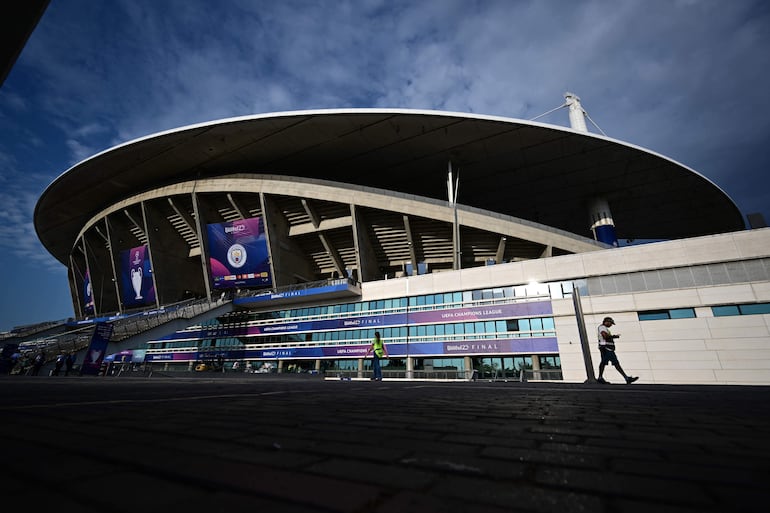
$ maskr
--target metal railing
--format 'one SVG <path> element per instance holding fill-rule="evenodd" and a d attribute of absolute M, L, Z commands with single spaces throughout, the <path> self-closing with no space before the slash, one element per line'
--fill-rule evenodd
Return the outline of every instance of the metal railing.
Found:
<path fill-rule="evenodd" d="M 129 317 L 124 319 L 117 320 L 113 322 L 113 329 L 112 340 L 119 342 L 139 333 L 143 332 L 174 320 L 183 318 L 190 319 L 225 304 L 229 299 L 221 297 L 211 302 L 205 299 L 170 306 L 156 311 L 152 311 L 146 315 Z"/>

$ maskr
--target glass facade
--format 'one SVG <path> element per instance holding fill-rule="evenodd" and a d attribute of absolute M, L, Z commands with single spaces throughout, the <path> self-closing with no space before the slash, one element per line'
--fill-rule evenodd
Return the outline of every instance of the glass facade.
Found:
<path fill-rule="evenodd" d="M 468 371 L 487 364 L 483 360 L 487 358 L 504 358 L 509 369 L 524 365 L 530 365 L 534 353 L 550 356 L 547 365 L 560 367 L 550 295 L 561 297 L 571 293 L 572 284 L 557 283 L 472 290 L 326 305 L 315 305 L 265 311 L 235 311 L 146 344 L 148 360 L 173 365 L 184 365 L 218 358 L 249 363 L 240 368 L 264 368 L 264 362 L 274 361 L 272 368 L 288 372 L 318 371 L 323 372 L 368 372 L 372 362 L 366 357 L 366 351 L 377 330 L 387 344 L 390 357 L 383 361 L 383 370 L 397 377 L 408 372 L 427 377 L 451 377 L 469 376 Z"/>

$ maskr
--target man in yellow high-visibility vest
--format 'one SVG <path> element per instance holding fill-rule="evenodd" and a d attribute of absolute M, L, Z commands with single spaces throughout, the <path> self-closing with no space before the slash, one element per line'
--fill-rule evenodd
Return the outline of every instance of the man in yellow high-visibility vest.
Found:
<path fill-rule="evenodd" d="M 367 349 L 366 356 L 373 352 L 373 372 L 374 372 L 372 380 L 382 380 L 382 372 L 380 362 L 380 360 L 383 356 L 388 357 L 388 352 L 383 340 L 381 339 L 380 332 L 375 332 L 375 337 L 372 341 L 371 346 Z"/>

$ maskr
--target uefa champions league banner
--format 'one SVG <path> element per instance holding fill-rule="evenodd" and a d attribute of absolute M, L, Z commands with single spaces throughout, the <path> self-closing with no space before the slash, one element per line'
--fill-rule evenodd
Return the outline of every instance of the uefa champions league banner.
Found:
<path fill-rule="evenodd" d="M 375 315 L 322 320 L 289 322 L 260 326 L 230 327 L 208 326 L 198 330 L 181 330 L 163 337 L 157 340 L 177 340 L 203 338 L 224 338 L 250 336 L 264 334 L 275 334 L 345 329 L 365 329 L 392 326 L 464 322 L 553 315 L 552 301 L 528 301 L 519 303 L 427 311 Z"/>
<path fill-rule="evenodd" d="M 272 282 L 270 275 L 269 258 L 266 238 L 260 216 L 247 219 L 221 223 L 208 224 L 207 228 L 211 273 L 215 290 L 238 287 L 262 287 L 271 286 Z"/>
<path fill-rule="evenodd" d="M 81 373 L 88 375 L 97 375 L 104 360 L 107 347 L 113 332 L 113 325 L 108 323 L 96 323 L 89 347 L 85 354 L 83 363 L 81 366 Z"/>
<path fill-rule="evenodd" d="M 93 315 L 95 312 L 93 295 L 92 290 L 92 286 L 90 276 L 90 271 L 87 269 L 84 278 L 83 290 L 84 298 L 84 315 Z"/>
<path fill-rule="evenodd" d="M 143 245 L 129 250 L 122 251 L 120 255 L 121 259 L 121 288 L 123 304 L 127 307 L 133 307 L 154 304 L 156 300 L 148 249 L 147 245 Z"/>

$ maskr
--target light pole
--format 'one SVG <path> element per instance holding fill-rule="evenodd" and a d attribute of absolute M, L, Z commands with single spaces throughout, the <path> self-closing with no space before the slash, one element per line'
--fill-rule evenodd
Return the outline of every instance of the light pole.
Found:
<path fill-rule="evenodd" d="M 406 281 L 406 294 L 405 317 L 406 345 L 406 378 L 409 380 L 413 379 L 414 375 L 414 363 L 409 353 L 409 333 L 410 329 L 409 322 L 409 305 L 410 299 L 409 290 L 409 277 L 407 274 Z"/>
<path fill-rule="evenodd" d="M 582 304 L 578 287 L 573 282 L 573 288 L 572 293 L 575 312 L 578 328 L 582 352 L 583 354 L 587 377 L 586 381 L 587 383 L 596 382 L 589 345 L 582 308 Z"/>
<path fill-rule="evenodd" d="M 453 181 L 453 175 L 451 161 L 448 161 L 448 177 L 447 181 L 448 199 L 453 211 L 453 223 L 454 269 L 457 270 L 461 268 L 461 257 L 459 233 L 459 227 L 457 207 L 457 195 L 459 187 L 459 169 L 456 177 Z"/>

